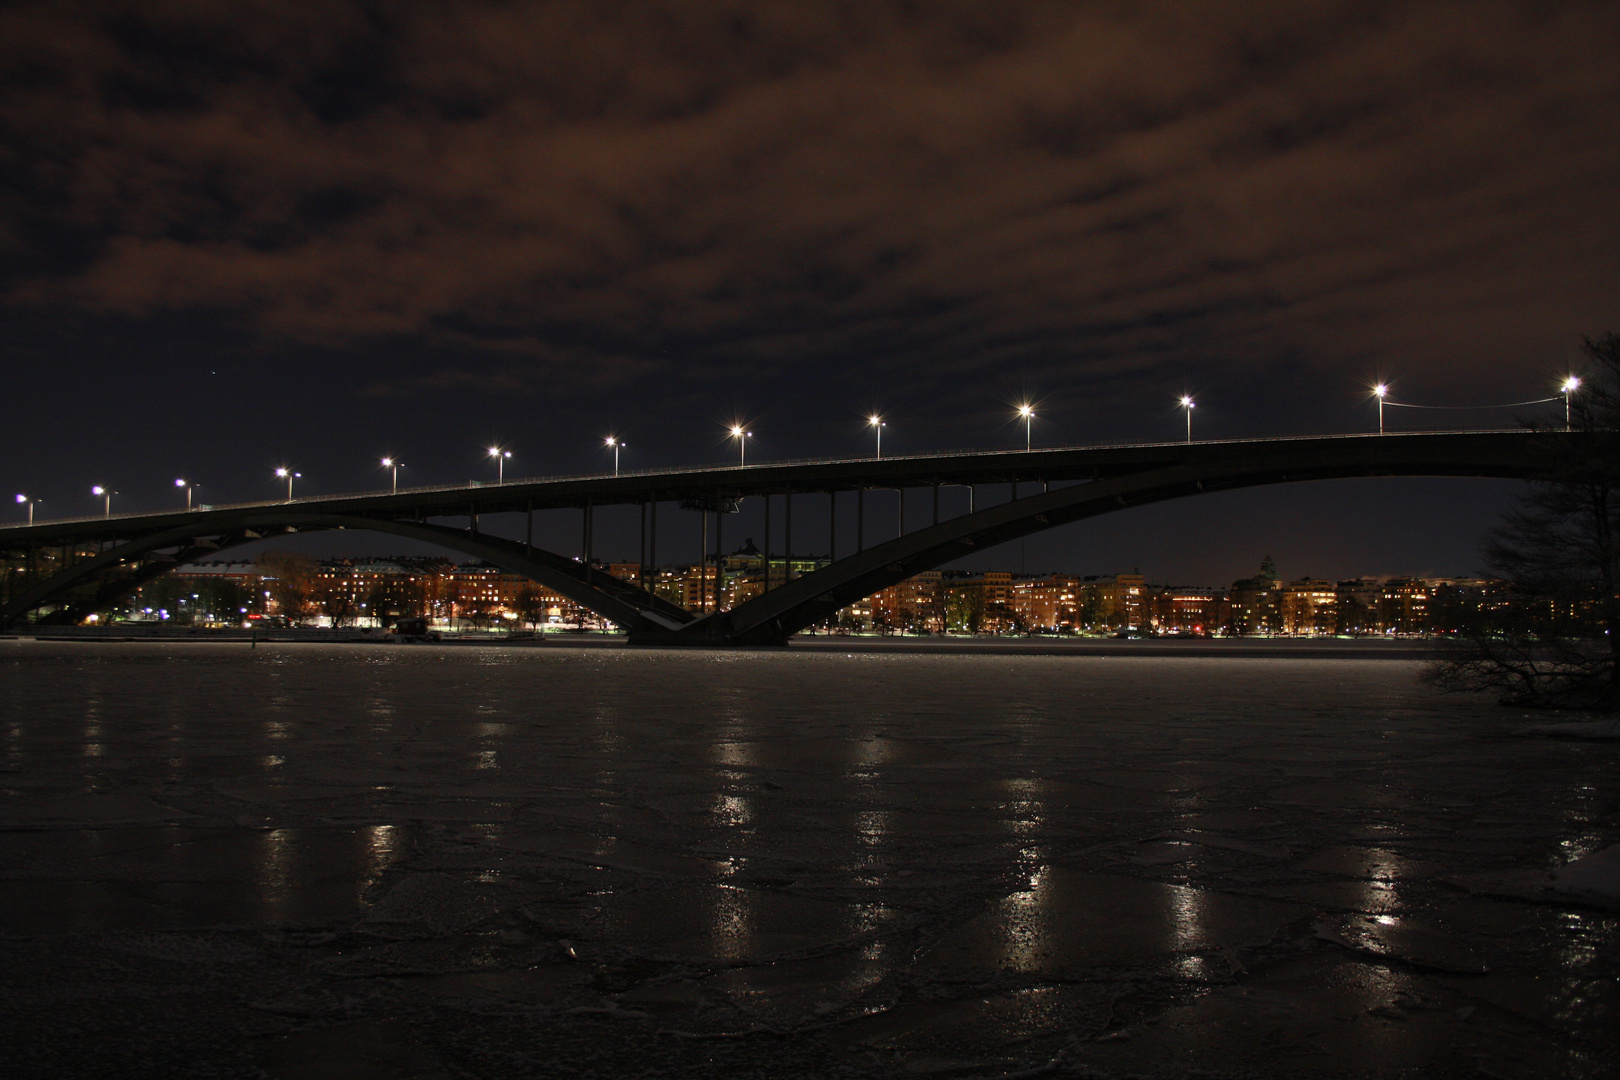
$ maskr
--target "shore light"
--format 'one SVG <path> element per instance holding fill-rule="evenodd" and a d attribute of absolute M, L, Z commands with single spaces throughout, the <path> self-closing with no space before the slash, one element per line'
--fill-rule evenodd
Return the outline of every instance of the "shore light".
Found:
<path fill-rule="evenodd" d="M 1570 375 L 1561 386 L 1561 391 L 1565 399 L 1566 409 L 1566 431 L 1571 430 L 1571 398 L 1574 391 L 1580 387 L 1581 383 L 1578 377 Z"/>

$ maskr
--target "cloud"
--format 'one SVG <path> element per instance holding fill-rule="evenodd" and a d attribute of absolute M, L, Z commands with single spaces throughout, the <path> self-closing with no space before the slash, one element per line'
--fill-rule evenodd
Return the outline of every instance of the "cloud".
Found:
<path fill-rule="evenodd" d="M 20 257 L 4 288 L 10 304 L 135 318 L 201 310 L 328 349 L 406 338 L 461 357 L 401 379 L 391 393 L 472 386 L 503 394 L 562 378 L 599 384 L 863 371 L 868 377 L 939 386 L 1021 371 L 1049 386 L 1109 386 L 1145 372 L 1261 372 L 1285 360 L 1334 376 L 1397 367 L 1433 387 L 1466 373 L 1535 378 L 1557 346 L 1613 325 L 1620 179 L 1620 12 L 1606 5 L 1485 3 L 781 4 L 776 3 L 321 5 L 262 1 L 253 5 L 83 3 L 31 7 L 2 16 L 6 166 L 23 195 L 0 206 L 0 234 Z"/>

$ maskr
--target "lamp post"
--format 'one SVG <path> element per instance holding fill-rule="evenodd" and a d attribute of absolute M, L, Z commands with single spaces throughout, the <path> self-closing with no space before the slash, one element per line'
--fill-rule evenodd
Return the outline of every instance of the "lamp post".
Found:
<path fill-rule="evenodd" d="M 115 492 L 100 485 L 97 485 L 92 488 L 93 495 L 104 498 L 104 516 L 110 517 L 110 501 Z"/>
<path fill-rule="evenodd" d="M 32 526 L 34 518 L 34 504 L 37 500 L 30 498 L 24 494 L 20 493 L 16 495 L 16 503 L 26 505 L 27 509 L 28 524 Z"/>
<path fill-rule="evenodd" d="M 1031 449 L 1033 409 L 1031 404 L 1026 403 L 1019 406 L 1017 412 L 1019 417 L 1024 420 L 1026 431 L 1026 451 Z"/>
<path fill-rule="evenodd" d="M 613 474 L 616 478 L 619 475 L 620 451 L 626 444 L 614 436 L 608 436 L 605 440 L 605 445 L 613 450 L 614 460 Z"/>
<path fill-rule="evenodd" d="M 882 455 L 881 450 L 882 431 L 886 424 L 879 415 L 875 414 L 868 417 L 868 422 L 870 426 L 874 428 L 876 435 L 876 458 L 880 460 Z"/>
<path fill-rule="evenodd" d="M 1379 383 L 1373 387 L 1372 392 L 1377 401 L 1379 434 L 1384 434 L 1384 402 L 1389 390 L 1387 384 Z"/>
<path fill-rule="evenodd" d="M 287 486 L 287 502 L 293 501 L 293 483 L 296 478 L 301 478 L 301 473 L 293 471 L 285 467 L 276 468 L 275 474 L 278 478 L 282 478 L 286 480 Z"/>
<path fill-rule="evenodd" d="M 397 476 L 398 470 L 401 466 L 401 463 L 391 457 L 385 457 L 381 459 L 381 466 L 391 471 L 391 493 L 397 494 Z"/>
<path fill-rule="evenodd" d="M 1196 404 L 1193 398 L 1188 395 L 1184 395 L 1179 398 L 1179 403 L 1186 413 L 1186 442 L 1191 443 L 1191 419 L 1192 411 Z"/>
<path fill-rule="evenodd" d="M 498 469 L 498 484 L 504 484 L 504 463 L 512 456 L 510 451 L 502 449 L 498 447 L 490 447 L 487 452 L 491 458 L 495 459 Z"/>
<path fill-rule="evenodd" d="M 175 486 L 178 488 L 184 488 L 186 493 L 186 508 L 189 512 L 193 507 L 193 499 L 192 490 L 195 485 L 183 479 L 175 479 Z"/>
<path fill-rule="evenodd" d="M 1572 426 L 1571 415 L 1571 398 L 1574 391 L 1579 388 L 1581 384 L 1579 378 L 1571 375 L 1565 381 L 1562 385 L 1561 390 L 1565 398 L 1566 410 L 1566 431 L 1570 431 Z"/>
<path fill-rule="evenodd" d="M 733 425 L 729 431 L 729 436 L 738 440 L 740 456 L 739 461 L 740 466 L 746 466 L 746 439 L 752 436 L 752 431 L 745 431 L 741 426 Z"/>

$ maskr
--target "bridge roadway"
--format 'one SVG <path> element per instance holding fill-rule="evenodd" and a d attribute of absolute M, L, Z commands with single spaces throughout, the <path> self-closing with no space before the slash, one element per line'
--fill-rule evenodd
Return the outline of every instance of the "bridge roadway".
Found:
<path fill-rule="evenodd" d="M 434 543 L 531 578 L 627 629 L 634 644 L 771 645 L 882 588 L 980 549 L 1085 518 L 1173 498 L 1267 484 L 1355 477 L 1427 476 L 1536 478 L 1579 447 L 1580 433 L 1515 430 L 1210 441 L 794 462 L 406 489 L 395 493 L 338 495 L 180 511 L 60 520 L 0 528 L 0 555 L 13 570 L 0 612 L 0 626 L 9 626 L 33 610 L 45 622 L 76 622 L 168 569 L 273 535 L 328 529 L 377 531 Z M 777 586 L 729 611 L 697 615 L 590 565 L 594 509 L 627 504 L 642 507 L 642 566 L 656 562 L 657 506 L 671 502 L 716 515 L 714 558 L 721 557 L 719 518 L 745 498 L 785 495 L 784 544 L 772 547 L 770 498 L 766 500 L 765 549 L 776 559 L 807 544 L 792 533 L 793 496 L 828 495 L 835 531 L 839 492 L 875 490 L 932 491 L 933 524 L 832 560 L 830 565 Z M 532 544 L 534 511 L 581 509 L 581 558 L 548 551 Z M 941 521 L 940 487 L 1010 484 L 1008 500 Z M 524 542 L 480 532 L 479 517 L 522 512 L 528 525 Z M 853 510 L 860 521 L 865 500 L 857 495 Z M 1017 486 L 1040 484 L 1032 495 Z"/>

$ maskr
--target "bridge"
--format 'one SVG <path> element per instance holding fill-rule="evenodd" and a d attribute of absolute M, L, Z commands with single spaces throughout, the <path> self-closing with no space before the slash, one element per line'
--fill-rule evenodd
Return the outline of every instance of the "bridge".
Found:
<path fill-rule="evenodd" d="M 523 575 L 620 626 L 634 644 L 705 645 L 775 645 L 867 595 L 973 552 L 1086 518 L 1174 498 L 1269 484 L 1358 477 L 1434 476 L 1530 479 L 1547 472 L 1550 462 L 1577 449 L 1578 432 L 1488 431 L 1191 442 L 778 463 L 442 487 L 249 503 L 189 511 L 103 516 L 0 528 L 0 564 L 9 569 L 0 627 L 10 626 L 34 611 L 43 623 L 76 623 L 167 570 L 241 545 L 284 534 L 326 530 L 367 530 L 426 541 Z M 766 591 L 728 610 L 694 613 L 653 594 L 646 574 L 657 558 L 658 507 L 669 504 L 703 513 L 716 568 L 722 556 L 723 517 L 751 497 L 765 500 Z M 629 505 L 641 507 L 641 580 L 623 581 L 592 565 L 594 517 L 598 508 Z M 776 583 L 768 568 L 807 542 L 793 533 L 793 503 L 804 496 L 829 500 L 828 566 Z M 870 546 L 865 545 L 865 492 L 898 490 L 903 512 L 907 498 L 931 499 L 932 523 Z M 580 512 L 580 555 L 545 550 L 533 541 L 536 511 L 573 510 Z M 525 514 L 523 541 L 479 530 L 481 515 Z M 941 518 L 940 490 L 954 485 L 970 490 L 969 512 Z M 836 551 L 839 507 L 857 521 L 855 551 Z M 781 501 L 781 533 L 773 537 L 773 506 Z M 985 490 L 998 500 L 980 509 Z"/>

